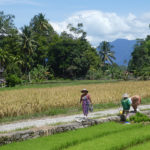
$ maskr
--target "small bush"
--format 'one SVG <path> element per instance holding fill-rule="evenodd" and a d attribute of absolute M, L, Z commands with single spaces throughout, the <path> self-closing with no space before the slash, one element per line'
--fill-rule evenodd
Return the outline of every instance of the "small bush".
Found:
<path fill-rule="evenodd" d="M 145 122 L 150 122 L 150 118 L 146 115 L 138 112 L 138 114 L 137 112 L 135 116 L 131 116 L 130 119 L 130 121 L 132 121 L 136 123 Z"/>
<path fill-rule="evenodd" d="M 6 85 L 9 87 L 14 87 L 16 85 L 21 83 L 21 79 L 16 75 L 14 74 L 12 74 L 7 77 L 6 78 Z"/>
<path fill-rule="evenodd" d="M 91 80 L 97 80 L 102 78 L 103 76 L 103 74 L 101 70 L 90 69 L 87 73 L 86 75 L 86 79 Z"/>
<path fill-rule="evenodd" d="M 31 70 L 30 74 L 31 72 L 31 78 L 32 82 L 40 82 L 46 80 L 47 80 L 50 79 L 48 80 L 54 79 L 54 75 L 51 73 L 47 71 L 49 70 L 48 67 L 45 67 L 41 65 L 36 65 L 38 66 L 32 69 L 34 70 Z"/>

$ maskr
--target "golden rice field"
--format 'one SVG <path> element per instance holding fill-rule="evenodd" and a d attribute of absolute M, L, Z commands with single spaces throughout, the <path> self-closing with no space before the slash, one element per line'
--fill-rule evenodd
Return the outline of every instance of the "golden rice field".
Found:
<path fill-rule="evenodd" d="M 66 107 L 79 106 L 80 92 L 80 90 L 84 88 L 88 89 L 92 99 L 93 103 L 101 103 L 116 102 L 120 101 L 121 98 L 124 93 L 128 93 L 129 95 L 133 95 L 137 94 L 141 96 L 142 98 L 149 97 L 150 97 L 150 81 L 134 81 L 130 82 L 123 82 L 109 83 L 93 84 L 85 85 L 69 86 L 45 88 L 31 88 L 16 90 L 0 91 L 0 117 L 9 116 L 17 116 L 27 114 L 33 114 L 37 112 L 41 112 L 55 107 Z"/>

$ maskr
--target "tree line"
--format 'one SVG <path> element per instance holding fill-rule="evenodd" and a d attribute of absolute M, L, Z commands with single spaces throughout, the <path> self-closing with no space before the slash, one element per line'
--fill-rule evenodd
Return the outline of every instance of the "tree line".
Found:
<path fill-rule="evenodd" d="M 1 76 L 5 77 L 8 86 L 12 86 L 18 83 L 32 81 L 39 81 L 47 79 L 55 79 L 59 78 L 68 79 L 101 79 L 105 78 L 110 79 L 119 79 L 126 78 L 126 72 L 125 74 L 126 67 L 121 67 L 114 63 L 115 57 L 112 47 L 109 42 L 105 41 L 101 42 L 97 48 L 95 48 L 87 41 L 86 37 L 87 33 L 83 29 L 83 24 L 79 22 L 75 28 L 71 23 L 67 26 L 69 33 L 64 31 L 60 34 L 56 33 L 56 32 L 42 13 L 40 13 L 32 18 L 28 25 L 23 26 L 19 31 L 14 23 L 15 15 L 5 14 L 2 10 L 0 13 L 0 68 L 5 69 Z M 147 37 L 147 42 L 143 40 L 139 41 L 138 42 L 132 55 L 133 56 L 129 64 L 128 69 L 133 72 L 136 76 L 141 75 L 137 73 L 139 68 L 139 64 L 143 61 L 145 63 L 144 58 L 138 62 L 136 61 L 137 53 L 141 56 L 140 51 L 144 52 L 140 49 L 145 49 L 145 57 L 150 54 L 149 49 L 150 51 L 149 42 L 148 44 L 149 38 Z M 144 63 L 141 65 L 145 65 Z"/>
<path fill-rule="evenodd" d="M 150 35 L 149 35 L 144 39 L 137 39 L 137 42 L 134 48 L 134 50 L 131 55 L 132 56 L 131 60 L 130 60 L 128 65 L 128 69 L 136 78 L 143 79 L 145 80 L 150 79 Z"/>

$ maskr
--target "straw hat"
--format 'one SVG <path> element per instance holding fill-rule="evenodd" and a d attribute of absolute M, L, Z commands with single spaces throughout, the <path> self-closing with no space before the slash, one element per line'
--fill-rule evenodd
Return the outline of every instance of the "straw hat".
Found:
<path fill-rule="evenodd" d="M 82 89 L 81 92 L 82 94 L 84 92 L 88 92 L 88 90 L 86 89 Z"/>
<path fill-rule="evenodd" d="M 127 93 L 123 94 L 122 98 L 123 97 L 124 98 L 128 98 L 129 96 Z"/>

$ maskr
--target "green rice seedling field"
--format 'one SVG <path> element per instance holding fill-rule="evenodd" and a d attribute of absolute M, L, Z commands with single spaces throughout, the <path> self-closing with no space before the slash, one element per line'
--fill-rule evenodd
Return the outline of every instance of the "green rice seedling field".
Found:
<path fill-rule="evenodd" d="M 147 142 L 141 143 L 139 144 L 134 146 L 127 149 L 125 150 L 150 150 L 150 141 L 145 141 Z"/>
<path fill-rule="evenodd" d="M 0 147 L 0 150 L 86 150 L 118 150 L 131 149 L 137 146 L 141 146 L 142 143 L 150 141 L 150 125 L 136 124 L 121 124 L 113 122 L 109 122 L 111 123 L 106 123 L 99 125 L 93 126 L 88 128 L 80 129 L 63 133 L 45 137 L 43 137 L 35 139 L 27 140 L 28 141 L 14 143 L 3 146 Z M 149 144 L 145 143 L 148 148 Z M 149 149 L 145 149 L 143 146 L 143 150 L 147 150 Z"/>

